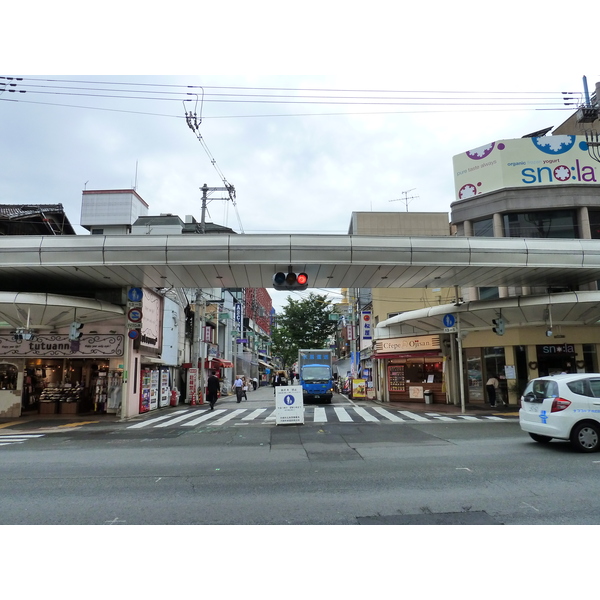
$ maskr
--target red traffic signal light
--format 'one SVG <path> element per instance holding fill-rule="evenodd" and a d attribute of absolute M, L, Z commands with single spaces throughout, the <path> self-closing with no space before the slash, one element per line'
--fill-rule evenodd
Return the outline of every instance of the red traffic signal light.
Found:
<path fill-rule="evenodd" d="M 285 273 L 279 272 L 273 276 L 273 285 L 274 289 L 282 291 L 299 291 L 307 289 L 308 285 L 308 275 L 304 273 L 297 274 L 292 272 Z"/>

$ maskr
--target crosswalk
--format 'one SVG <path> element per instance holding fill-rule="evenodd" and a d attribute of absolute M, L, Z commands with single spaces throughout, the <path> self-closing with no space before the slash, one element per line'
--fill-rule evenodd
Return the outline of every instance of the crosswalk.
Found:
<path fill-rule="evenodd" d="M 5 435 L 0 435 L 0 446 L 6 446 L 16 444 L 21 444 L 31 439 L 43 437 L 44 434 L 7 434 Z"/>
<path fill-rule="evenodd" d="M 367 407 L 318 406 L 304 408 L 304 423 L 391 423 L 424 422 L 463 422 L 474 421 L 499 422 L 508 420 L 510 417 L 490 415 L 443 415 L 431 412 L 422 414 L 404 410 L 390 410 L 380 407 Z M 180 427 L 188 428 L 198 426 L 220 427 L 228 424 L 239 426 L 255 423 L 266 424 L 276 424 L 276 411 L 271 407 L 267 408 L 246 409 L 242 408 L 234 409 L 183 409 L 164 415 L 148 418 L 127 427 L 129 429 Z"/>

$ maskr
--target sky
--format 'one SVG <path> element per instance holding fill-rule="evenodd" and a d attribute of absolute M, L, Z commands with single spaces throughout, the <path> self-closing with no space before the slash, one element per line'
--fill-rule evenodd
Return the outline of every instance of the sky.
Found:
<path fill-rule="evenodd" d="M 574 92 L 581 103 L 584 74 L 591 92 L 600 77 L 600 68 L 592 53 L 583 53 L 587 40 L 560 32 L 560 22 L 549 21 L 547 3 L 507 1 L 493 14 L 477 2 L 395 4 L 376 0 L 366 5 L 349 2 L 234 2 L 212 7 L 185 1 L 156 13 L 140 2 L 108 2 L 83 14 L 77 3 L 60 1 L 51 5 L 9 8 L 11 25 L 0 38 L 5 77 L 23 77 L 23 81 L 1 80 L 19 91 L 0 93 L 0 203 L 62 203 L 78 233 L 88 233 L 79 226 L 82 190 L 135 188 L 154 213 L 201 216 L 201 187 L 235 186 L 235 204 L 218 191 L 210 195 L 207 220 L 231 227 L 239 233 L 347 233 L 353 211 L 449 212 L 454 198 L 452 156 L 499 139 L 515 138 L 563 122 L 576 107 L 564 111 L 561 92 Z M 276 306 L 281 306 L 287 294 L 270 291 Z M 197 115 L 193 130 L 186 122 L 186 113 Z"/>

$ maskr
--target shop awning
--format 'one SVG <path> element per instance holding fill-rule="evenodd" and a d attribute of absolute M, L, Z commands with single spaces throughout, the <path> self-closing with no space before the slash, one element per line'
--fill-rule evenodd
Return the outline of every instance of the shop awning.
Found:
<path fill-rule="evenodd" d="M 231 362 L 223 359 L 217 358 L 213 358 L 209 360 L 211 361 L 206 361 L 206 366 L 209 368 L 233 368 L 234 364 Z"/>
<path fill-rule="evenodd" d="M 141 364 L 158 364 L 165 365 L 166 363 L 161 358 L 154 356 L 142 355 L 141 358 Z"/>
<path fill-rule="evenodd" d="M 266 368 L 273 369 L 275 369 L 276 368 L 272 365 L 263 361 L 262 362 L 259 358 L 258 363 L 258 364 Z"/>

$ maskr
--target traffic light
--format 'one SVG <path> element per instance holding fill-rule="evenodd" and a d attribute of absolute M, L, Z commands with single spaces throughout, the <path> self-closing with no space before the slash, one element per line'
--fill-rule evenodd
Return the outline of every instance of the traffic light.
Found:
<path fill-rule="evenodd" d="M 83 324 L 75 321 L 71 323 L 69 335 L 69 340 L 74 341 L 80 340 L 83 334 L 80 330 L 83 328 Z"/>
<path fill-rule="evenodd" d="M 498 335 L 504 335 L 505 331 L 505 322 L 503 318 L 499 316 L 499 318 L 492 320 L 493 326 L 494 324 L 493 331 L 494 333 Z"/>
<path fill-rule="evenodd" d="M 301 273 L 297 274 L 292 272 L 285 273 L 279 272 L 273 276 L 273 286 L 275 290 L 286 291 L 294 291 L 306 290 L 308 286 L 308 275 L 305 273 Z"/>

